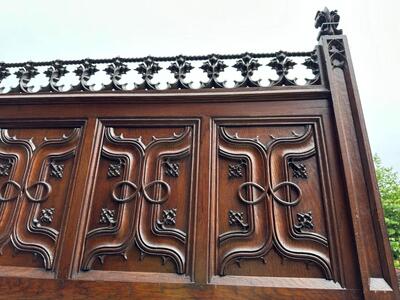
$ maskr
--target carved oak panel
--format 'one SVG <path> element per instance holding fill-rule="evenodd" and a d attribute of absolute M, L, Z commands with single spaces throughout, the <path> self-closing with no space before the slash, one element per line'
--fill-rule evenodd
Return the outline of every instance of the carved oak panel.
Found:
<path fill-rule="evenodd" d="M 216 227 L 215 274 L 220 276 L 229 275 L 283 277 L 311 277 L 339 281 L 338 272 L 339 267 L 332 256 L 336 246 L 327 233 L 332 231 L 331 222 L 334 218 L 334 211 L 329 209 L 328 203 L 332 201 L 327 190 L 326 177 L 321 166 L 327 163 L 319 148 L 323 146 L 315 130 L 320 130 L 318 120 L 310 121 L 269 119 L 265 120 L 230 119 L 217 119 L 215 127 L 216 149 L 216 165 L 215 200 Z"/>
<path fill-rule="evenodd" d="M 91 193 L 89 217 L 82 260 L 80 269 L 84 271 L 95 270 L 169 273 L 188 274 L 192 271 L 191 267 L 193 243 L 192 236 L 193 235 L 197 156 L 197 120 L 180 121 L 156 119 L 139 120 L 103 120 L 103 132 L 96 169 L 96 179 Z"/>
<path fill-rule="evenodd" d="M 61 232 L 64 225 L 68 206 L 69 196 L 73 183 L 81 137 L 82 127 L 73 125 L 66 127 L 69 122 L 62 122 L 62 128 L 47 121 L 41 121 L 40 124 L 36 122 L 21 122 L 17 124 L 12 123 L 0 128 L 0 257 L 0 266 L 12 266 L 42 268 L 49 270 L 54 270 L 57 256 Z"/>

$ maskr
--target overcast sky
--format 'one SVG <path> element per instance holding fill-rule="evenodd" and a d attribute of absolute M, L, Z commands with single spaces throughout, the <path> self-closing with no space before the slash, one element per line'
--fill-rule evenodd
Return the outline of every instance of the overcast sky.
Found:
<path fill-rule="evenodd" d="M 340 27 L 348 37 L 357 80 L 373 152 L 380 155 L 384 164 L 400 171 L 400 97 L 396 89 L 398 85 L 400 42 L 399 0 L 329 1 L 318 0 L 310 1 L 272 1 L 268 0 L 226 1 L 170 1 L 161 0 L 157 1 L 82 1 L 15 0 L 2 2 L 0 13 L 0 38 L 1 44 L 0 61 L 19 62 L 30 60 L 76 59 L 80 58 L 131 57 L 151 55 L 158 56 L 185 54 L 190 55 L 216 53 L 270 52 L 281 50 L 294 51 L 312 50 L 316 44 L 317 30 L 313 28 L 316 11 L 326 6 L 331 9 L 337 9 L 341 17 Z"/>

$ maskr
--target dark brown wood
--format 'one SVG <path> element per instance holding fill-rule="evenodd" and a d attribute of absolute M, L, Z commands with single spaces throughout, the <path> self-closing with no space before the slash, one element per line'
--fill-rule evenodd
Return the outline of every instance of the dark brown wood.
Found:
<path fill-rule="evenodd" d="M 162 299 L 400 299 L 386 234 L 368 141 L 346 39 L 337 28 L 338 17 L 335 12 L 324 11 L 317 15 L 317 26 L 324 26 L 312 63 L 308 62 L 317 76 L 309 86 L 298 86 L 285 72 L 293 65 L 283 52 L 276 54 L 270 64 L 280 75 L 269 87 L 260 87 L 251 77 L 251 71 L 259 67 L 252 57 L 243 56 L 237 64 L 244 77 L 233 90 L 224 89 L 210 67 L 217 62 L 210 59 L 204 68 L 212 73 L 201 91 L 193 91 L 184 79 L 191 67 L 187 57 L 179 57 L 171 69 L 177 81 L 171 85 L 185 90 L 91 93 L 31 94 L 24 80 L 21 93 L 0 96 L 0 293 L 10 299 L 30 298 L 103 299 L 143 298 Z M 140 69 L 146 86 L 152 85 L 147 68 L 154 70 L 154 60 L 146 60 Z M 82 73 L 96 68 L 82 61 Z M 91 89 L 85 78 L 77 89 Z M 112 88 L 121 89 L 117 78 Z M 117 63 L 108 72 L 114 75 Z"/>

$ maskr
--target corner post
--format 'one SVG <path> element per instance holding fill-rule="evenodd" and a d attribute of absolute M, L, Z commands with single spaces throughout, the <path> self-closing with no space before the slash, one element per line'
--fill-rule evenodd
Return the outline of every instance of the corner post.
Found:
<path fill-rule="evenodd" d="M 400 297 L 384 220 L 376 178 L 374 166 L 353 68 L 346 36 L 342 35 L 342 31 L 338 27 L 340 17 L 336 11 L 330 11 L 326 8 L 316 14 L 315 27 L 320 29 L 317 39 L 321 48 L 321 59 L 326 68 L 326 82 L 330 89 L 333 113 L 333 117 L 336 124 L 337 135 L 344 176 L 345 190 L 351 215 L 357 253 L 359 270 L 362 288 L 365 299 L 393 299 Z"/>

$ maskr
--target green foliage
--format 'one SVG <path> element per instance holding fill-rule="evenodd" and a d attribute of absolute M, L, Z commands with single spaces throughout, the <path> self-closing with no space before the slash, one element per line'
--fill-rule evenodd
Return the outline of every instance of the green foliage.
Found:
<path fill-rule="evenodd" d="M 385 221 L 389 238 L 393 253 L 395 267 L 400 269 L 400 179 L 399 174 L 394 171 L 393 168 L 383 166 L 380 158 L 375 154 L 374 159 L 377 178 L 385 217 Z"/>

